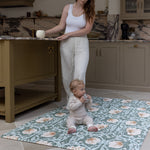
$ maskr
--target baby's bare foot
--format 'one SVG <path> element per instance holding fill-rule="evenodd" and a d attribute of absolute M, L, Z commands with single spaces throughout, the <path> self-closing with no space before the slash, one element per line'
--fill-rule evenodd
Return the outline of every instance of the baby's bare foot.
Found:
<path fill-rule="evenodd" d="M 76 129 L 74 128 L 69 128 L 68 130 L 68 134 L 71 134 L 76 132 Z"/>
<path fill-rule="evenodd" d="M 92 126 L 88 128 L 88 131 L 93 132 L 97 132 L 98 130 L 99 129 L 95 126 Z"/>

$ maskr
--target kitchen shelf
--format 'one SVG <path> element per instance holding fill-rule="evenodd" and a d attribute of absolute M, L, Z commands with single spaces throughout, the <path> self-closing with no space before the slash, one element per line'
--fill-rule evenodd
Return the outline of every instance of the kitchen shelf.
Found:
<path fill-rule="evenodd" d="M 36 106 L 44 103 L 50 101 L 54 101 L 57 97 L 57 93 L 52 92 L 48 91 L 39 90 L 27 89 L 16 89 L 17 93 L 16 95 L 15 93 L 15 114 L 17 114 L 21 112 L 29 109 Z M 0 98 L 0 115 L 5 116 L 5 100 L 4 98 Z"/>

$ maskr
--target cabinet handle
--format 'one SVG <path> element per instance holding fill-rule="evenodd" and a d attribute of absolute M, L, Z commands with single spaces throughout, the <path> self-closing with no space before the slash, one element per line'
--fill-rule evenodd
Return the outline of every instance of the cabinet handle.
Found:
<path fill-rule="evenodd" d="M 138 44 L 137 46 L 136 44 L 132 47 L 137 48 L 138 48 Z"/>
<path fill-rule="evenodd" d="M 143 7 L 143 3 L 141 3 L 141 10 Z"/>
<path fill-rule="evenodd" d="M 99 50 L 99 56 L 102 56 L 101 50 Z"/>
<path fill-rule="evenodd" d="M 98 56 L 98 49 L 96 49 L 96 56 Z"/>
<path fill-rule="evenodd" d="M 102 52 L 101 49 L 96 49 L 96 56 L 99 56 L 97 57 L 102 56 Z"/>
<path fill-rule="evenodd" d="M 55 51 L 53 50 L 55 50 L 54 47 L 55 46 L 49 46 L 48 49 L 48 54 L 50 55 L 54 54 Z"/>
<path fill-rule="evenodd" d="M 137 3 L 137 9 L 139 9 L 139 3 Z"/>

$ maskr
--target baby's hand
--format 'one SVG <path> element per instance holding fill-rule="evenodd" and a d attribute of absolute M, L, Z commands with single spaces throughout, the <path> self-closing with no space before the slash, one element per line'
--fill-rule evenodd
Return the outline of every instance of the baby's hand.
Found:
<path fill-rule="evenodd" d="M 87 99 L 91 99 L 91 96 L 87 94 L 86 97 L 87 95 Z"/>
<path fill-rule="evenodd" d="M 84 103 L 86 100 L 83 95 L 80 99 L 81 103 Z"/>

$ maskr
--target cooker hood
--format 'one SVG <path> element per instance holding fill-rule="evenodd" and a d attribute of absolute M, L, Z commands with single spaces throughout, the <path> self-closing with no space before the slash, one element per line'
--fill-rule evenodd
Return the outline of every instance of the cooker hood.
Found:
<path fill-rule="evenodd" d="M 33 4 L 34 0 L 0 0 L 0 8 L 4 8 L 17 7 L 33 7 Z"/>

